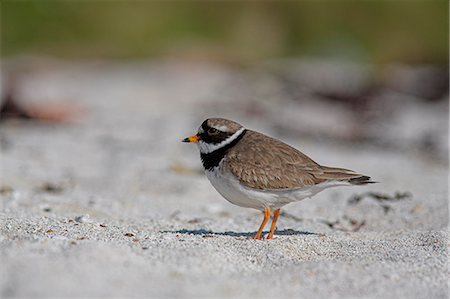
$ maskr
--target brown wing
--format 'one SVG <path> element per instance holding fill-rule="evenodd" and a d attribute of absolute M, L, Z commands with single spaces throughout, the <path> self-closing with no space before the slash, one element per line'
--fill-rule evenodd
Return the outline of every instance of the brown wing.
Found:
<path fill-rule="evenodd" d="M 278 140 L 254 131 L 247 130 L 246 135 L 228 152 L 225 164 L 233 174 L 240 178 L 240 182 L 245 185 L 252 188 L 264 190 L 275 189 L 291 189 L 314 185 L 327 180 L 346 180 L 361 177 L 361 175 L 347 169 L 327 167 L 321 166 L 305 155 L 296 149 Z"/>
<path fill-rule="evenodd" d="M 324 179 L 315 177 L 314 173 L 318 172 L 322 172 L 319 165 L 301 152 L 290 146 L 278 140 L 254 131 L 247 130 L 246 135 L 228 152 L 225 164 L 231 171 L 235 175 L 240 178 L 240 182 L 247 186 L 258 189 L 286 189 L 299 188 L 310 185 L 314 185 L 324 181 Z"/>

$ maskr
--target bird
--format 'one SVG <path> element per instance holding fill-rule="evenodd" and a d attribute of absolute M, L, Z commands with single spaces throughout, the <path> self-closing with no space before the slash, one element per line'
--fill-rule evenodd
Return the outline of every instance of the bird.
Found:
<path fill-rule="evenodd" d="M 263 212 L 264 218 L 253 239 L 262 240 L 261 236 L 267 223 L 272 215 L 272 222 L 267 239 L 273 238 L 280 210 L 284 205 L 310 197 L 327 188 L 338 186 L 364 185 L 374 183 L 369 176 L 363 175 L 351 170 L 342 168 L 322 166 L 295 148 L 277 139 L 256 131 L 248 129 L 234 121 L 222 118 L 209 118 L 203 121 L 196 134 L 189 136 L 181 141 L 184 142 L 197 144 L 205 173 L 213 187 L 227 200 L 237 206 L 256 209 Z"/>

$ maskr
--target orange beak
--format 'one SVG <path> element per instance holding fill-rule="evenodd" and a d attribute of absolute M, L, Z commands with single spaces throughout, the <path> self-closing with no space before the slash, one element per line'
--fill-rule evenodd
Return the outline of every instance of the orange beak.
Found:
<path fill-rule="evenodd" d="M 201 138 L 197 135 L 193 135 L 191 136 L 190 136 L 182 140 L 182 142 L 186 142 L 197 143 L 200 139 Z"/>

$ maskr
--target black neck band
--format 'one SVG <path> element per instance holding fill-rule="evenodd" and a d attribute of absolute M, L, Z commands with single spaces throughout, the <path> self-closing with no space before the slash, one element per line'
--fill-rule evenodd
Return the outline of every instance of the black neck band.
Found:
<path fill-rule="evenodd" d="M 231 148 L 239 142 L 245 134 L 247 130 L 244 130 L 236 139 L 220 148 L 210 153 L 206 154 L 201 153 L 200 156 L 205 170 L 211 170 L 215 167 L 219 165 L 220 162 L 223 158 L 229 149 Z"/>

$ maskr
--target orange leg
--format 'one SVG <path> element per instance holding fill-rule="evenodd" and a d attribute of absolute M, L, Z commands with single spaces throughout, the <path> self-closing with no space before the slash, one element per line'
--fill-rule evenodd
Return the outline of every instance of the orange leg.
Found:
<path fill-rule="evenodd" d="M 276 226 L 276 223 L 278 219 L 280 213 L 280 209 L 277 209 L 274 213 L 274 214 L 269 235 L 268 235 L 267 239 L 271 239 L 273 237 Z"/>
<path fill-rule="evenodd" d="M 270 217 L 270 215 L 271 213 L 269 208 L 266 208 L 264 214 L 264 218 L 262 223 L 259 228 L 259 229 L 253 238 L 253 239 L 260 240 L 261 240 L 261 234 Z"/>

